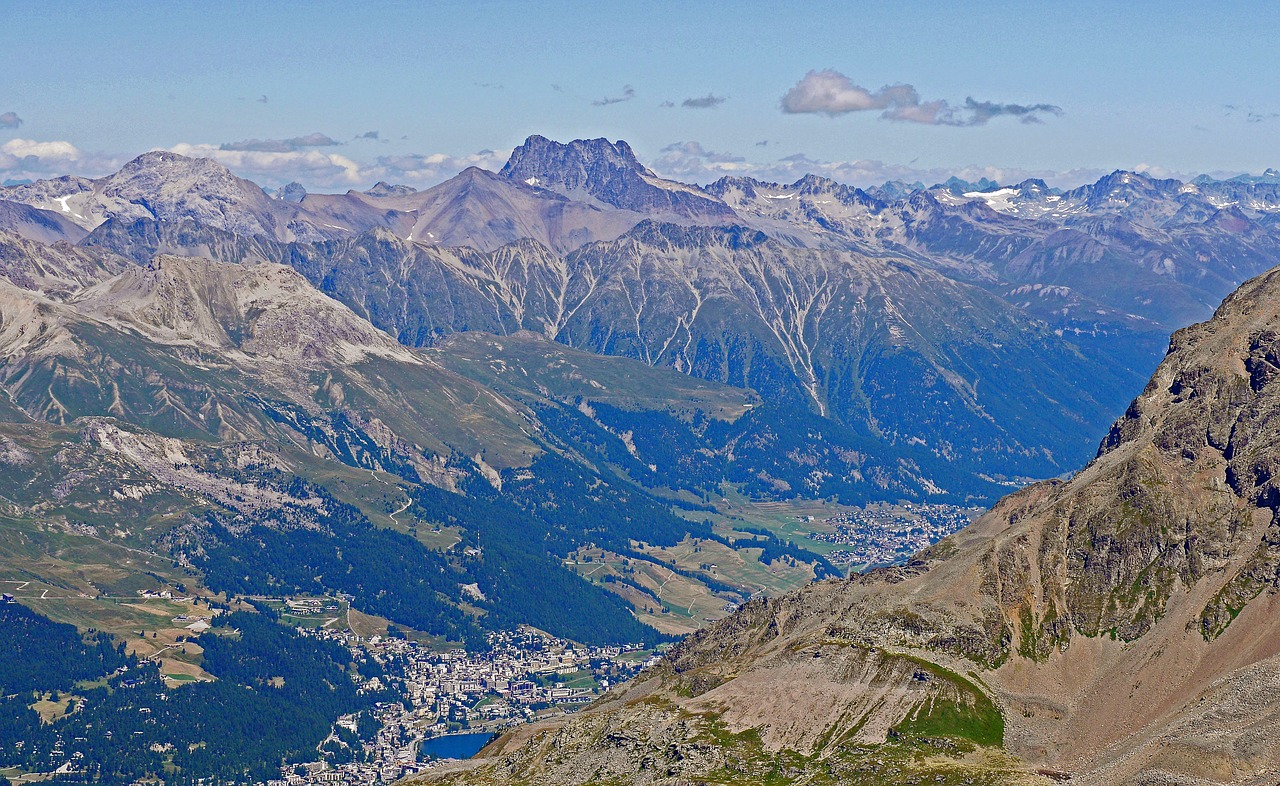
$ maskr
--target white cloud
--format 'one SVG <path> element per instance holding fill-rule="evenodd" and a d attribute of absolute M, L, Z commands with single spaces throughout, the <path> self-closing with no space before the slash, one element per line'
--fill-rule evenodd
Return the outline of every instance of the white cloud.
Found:
<path fill-rule="evenodd" d="M 82 151 L 70 142 L 57 140 L 49 141 L 15 138 L 0 146 L 0 171 L 9 177 L 26 177 L 35 179 L 70 174 L 94 176 L 106 173 L 118 168 L 121 162 L 118 158 Z"/>
<path fill-rule="evenodd" d="M 849 77 L 833 69 L 826 69 L 821 71 L 811 70 L 794 86 L 782 96 L 781 105 L 783 112 L 790 114 L 822 114 L 833 117 L 856 112 L 879 111 L 881 119 L 930 125 L 963 126 L 981 126 L 998 116 L 1013 116 L 1025 123 L 1040 123 L 1042 115 L 1062 115 L 1062 108 L 1049 104 L 1004 104 L 967 98 L 962 105 L 954 106 L 944 99 L 924 101 L 914 86 L 907 84 L 885 85 L 875 92 L 853 82 Z"/>
<path fill-rule="evenodd" d="M 455 175 L 468 167 L 477 167 L 493 171 L 500 169 L 511 155 L 511 150 L 494 151 L 486 149 L 473 154 L 459 156 L 441 153 L 427 154 L 411 154 L 380 156 L 370 171 L 377 172 L 377 179 L 417 186 L 432 185 Z"/>
<path fill-rule="evenodd" d="M 845 75 L 830 68 L 820 71 L 810 71 L 782 97 L 782 108 L 785 113 L 820 113 L 834 116 L 855 112 L 873 110 L 883 110 L 896 105 L 919 103 L 919 96 L 911 85 L 893 85 L 883 87 L 874 93 L 854 83 Z"/>
<path fill-rule="evenodd" d="M 47 160 L 60 160 L 73 161 L 82 158 L 81 151 L 68 141 L 50 141 L 46 142 L 24 139 L 13 139 L 4 144 L 0 149 L 9 154 L 20 158 L 31 157 Z"/>
<path fill-rule="evenodd" d="M 212 159 L 235 171 L 238 175 L 270 184 L 284 183 L 296 180 L 312 185 L 324 186 L 359 185 L 369 179 L 362 167 L 351 159 L 341 155 L 312 149 L 279 151 L 257 150 L 228 150 L 219 145 L 180 143 L 169 149 L 173 152 L 190 157 Z"/>

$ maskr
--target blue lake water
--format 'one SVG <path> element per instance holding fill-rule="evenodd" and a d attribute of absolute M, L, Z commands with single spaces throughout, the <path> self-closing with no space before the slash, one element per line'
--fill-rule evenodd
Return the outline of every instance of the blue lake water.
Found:
<path fill-rule="evenodd" d="M 477 732 L 442 736 L 429 739 L 422 742 L 420 746 L 420 757 L 424 759 L 429 758 L 445 758 L 466 759 L 473 756 L 494 736 L 488 732 Z"/>

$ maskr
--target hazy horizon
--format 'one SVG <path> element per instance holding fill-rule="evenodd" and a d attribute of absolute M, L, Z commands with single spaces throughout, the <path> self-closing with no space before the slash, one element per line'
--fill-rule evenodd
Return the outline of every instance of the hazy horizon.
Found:
<path fill-rule="evenodd" d="M 296 180 L 314 192 L 363 189 L 380 179 L 425 188 L 472 164 L 495 170 L 525 137 L 626 139 L 645 163 L 664 176 L 702 184 L 731 173 L 784 181 L 811 172 L 863 187 L 894 179 L 932 183 L 951 175 L 1015 182 L 1030 176 L 1068 187 L 1120 168 L 1180 177 L 1257 173 L 1280 164 L 1272 144 L 1280 118 L 1280 88 L 1271 79 L 1240 80 L 1269 59 L 1278 19 L 1262 4 L 1242 3 L 1206 10 L 1187 3 L 1079 4 L 1068 7 L 989 4 L 976 11 L 949 4 L 815 4 L 801 13 L 780 14 L 777 6 L 750 2 L 727 12 L 715 4 L 606 8 L 576 1 L 527 7 L 513 2 L 423 5 L 390 1 L 350 7 L 336 3 L 227 4 L 193 7 L 122 3 L 99 7 L 5 0 L 0 59 L 11 87 L 0 99 L 0 181 L 66 174 L 100 176 L 146 150 L 163 149 L 219 160 L 237 173 L 270 187 Z"/>

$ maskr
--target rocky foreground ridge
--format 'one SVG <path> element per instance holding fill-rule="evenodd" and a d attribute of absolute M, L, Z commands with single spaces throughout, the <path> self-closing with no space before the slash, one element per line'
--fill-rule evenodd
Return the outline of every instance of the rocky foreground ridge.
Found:
<path fill-rule="evenodd" d="M 1179 331 L 1150 383 L 1106 437 L 1095 460 L 1068 482 L 1045 482 L 1008 496 L 974 525 L 923 553 L 907 566 L 816 584 L 774 600 L 758 600 L 685 641 L 648 675 L 564 722 L 515 732 L 488 747 L 485 758 L 434 778 L 453 783 L 1014 783 L 1062 780 L 1086 784 L 1273 784 L 1280 769 L 1280 394 L 1280 270 L 1249 281 L 1224 302 L 1211 320 Z"/>

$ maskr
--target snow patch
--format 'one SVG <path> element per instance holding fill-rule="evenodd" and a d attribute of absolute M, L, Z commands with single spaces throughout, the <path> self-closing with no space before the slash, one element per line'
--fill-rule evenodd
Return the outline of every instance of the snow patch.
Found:
<path fill-rule="evenodd" d="M 986 192 L 967 192 L 962 195 L 970 199 L 981 199 L 991 208 L 998 211 L 1007 213 L 1016 212 L 1017 208 L 1011 203 L 1012 199 L 1020 195 L 1020 190 L 1009 187 L 1005 187 L 994 191 Z"/>

